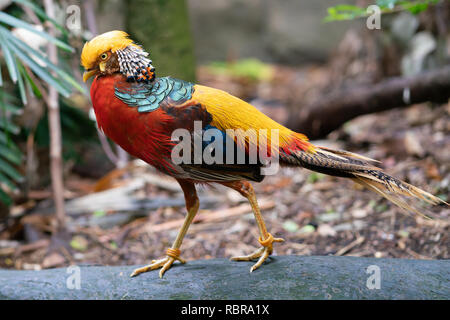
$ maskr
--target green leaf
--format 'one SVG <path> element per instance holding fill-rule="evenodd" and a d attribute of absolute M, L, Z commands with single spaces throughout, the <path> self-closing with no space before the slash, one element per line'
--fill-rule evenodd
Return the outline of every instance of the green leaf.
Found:
<path fill-rule="evenodd" d="M 63 69 L 57 68 L 55 71 L 61 78 L 67 82 L 76 89 L 83 94 L 87 93 L 86 92 L 84 88 L 71 76 L 67 73 L 62 70 Z"/>
<path fill-rule="evenodd" d="M 295 232 L 299 230 L 299 225 L 293 221 L 292 220 L 288 220 L 283 223 L 283 227 L 286 231 L 291 232 Z"/>
<path fill-rule="evenodd" d="M 20 107 L 10 103 L 3 103 L 2 106 L 3 110 L 4 108 L 5 112 L 7 112 L 11 114 L 17 115 L 22 113 L 22 108 L 20 108 Z"/>
<path fill-rule="evenodd" d="M 24 105 L 28 104 L 27 103 L 27 98 L 25 88 L 21 74 L 19 72 L 18 77 L 18 84 L 21 100 Z M 16 59 L 15 59 L 17 65 L 22 64 Z"/>
<path fill-rule="evenodd" d="M 399 0 L 377 0 L 376 3 L 381 9 L 387 8 L 388 9 L 393 9 Z"/>
<path fill-rule="evenodd" d="M 4 160 L 0 158 L 0 171 L 4 173 L 4 174 L 8 176 L 12 179 L 17 182 L 19 182 L 23 181 L 23 178 L 21 174 L 14 168 L 8 163 Z"/>
<path fill-rule="evenodd" d="M 300 229 L 300 231 L 299 232 L 304 234 L 307 233 L 311 233 L 315 231 L 315 227 L 309 224 L 304 226 Z"/>
<path fill-rule="evenodd" d="M 354 19 L 360 17 L 366 16 L 366 9 L 353 5 L 341 4 L 343 5 L 338 5 L 333 7 L 329 7 L 328 10 L 328 15 L 325 19 L 324 18 L 325 22 L 345 20 L 349 20 Z"/>
<path fill-rule="evenodd" d="M 4 203 L 5 205 L 9 207 L 12 204 L 12 200 L 8 194 L 6 194 L 0 187 L 0 202 Z"/>
<path fill-rule="evenodd" d="M 12 95 L 5 91 L 0 91 L 0 96 L 4 97 L 6 100 L 12 103 L 18 103 L 19 101 L 19 99 L 14 95 Z"/>
<path fill-rule="evenodd" d="M 29 66 L 32 71 L 36 73 L 39 77 L 57 90 L 61 94 L 66 97 L 70 95 L 70 89 L 66 88 L 60 83 L 45 69 L 38 64 L 31 58 L 25 54 L 22 50 L 17 47 L 14 42 L 10 41 L 5 45 L 14 52 L 16 56 Z M 0 28 L 0 34 L 6 32 Z"/>
<path fill-rule="evenodd" d="M 8 138 L 6 134 L 1 131 L 0 132 L 0 142 L 5 144 L 8 143 Z"/>
<path fill-rule="evenodd" d="M 441 0 L 420 0 L 416 1 L 394 0 L 377 0 L 375 3 L 381 10 L 382 13 L 389 13 L 399 8 L 403 10 L 407 10 L 414 14 L 420 13 L 428 8 L 428 5 L 437 3 Z M 366 17 L 368 14 L 365 9 L 357 6 L 344 4 L 328 8 L 328 16 L 323 20 L 326 22 L 344 20 L 352 20 L 356 18 Z"/>
<path fill-rule="evenodd" d="M 325 175 L 321 173 L 311 172 L 307 179 L 307 182 L 310 183 L 314 183 L 318 181 L 323 180 L 325 177 Z"/>
<path fill-rule="evenodd" d="M 407 10 L 413 14 L 417 14 L 421 12 L 426 10 L 428 7 L 428 3 L 405 3 L 407 4 L 402 4 L 401 7 L 405 10 Z"/>
<path fill-rule="evenodd" d="M 26 0 L 12 0 L 17 3 L 22 4 L 30 8 L 35 12 L 38 17 L 45 21 L 49 21 L 59 30 L 66 36 L 68 36 L 68 34 L 67 30 L 56 21 L 48 16 L 40 7 L 30 1 Z"/>
<path fill-rule="evenodd" d="M 62 117 L 61 120 L 61 125 L 62 125 L 72 130 L 77 130 L 79 126 L 78 127 L 78 122 L 73 119 L 69 117 Z"/>
<path fill-rule="evenodd" d="M 357 15 L 364 14 L 362 15 L 366 14 L 366 9 L 353 5 L 343 4 L 342 5 L 338 5 L 334 7 L 335 10 L 342 13 L 345 12 L 347 12 L 351 14 Z"/>
<path fill-rule="evenodd" d="M 15 148 L 17 151 L 18 149 L 12 141 L 11 139 L 8 131 L 4 132 L 0 131 L 0 143 L 5 145 L 9 148 Z"/>
<path fill-rule="evenodd" d="M 0 172 L 0 182 L 8 187 L 12 190 L 17 190 L 17 187 L 11 182 L 12 181 Z"/>
<path fill-rule="evenodd" d="M 26 69 L 21 65 L 20 66 L 19 71 L 25 79 L 27 83 L 31 88 L 35 96 L 40 99 L 41 97 L 42 99 L 42 94 L 40 90 L 31 77 L 28 73 Z"/>
<path fill-rule="evenodd" d="M 4 125 L 5 128 L 7 125 L 7 120 L 6 109 L 4 103 L 3 104 L 4 99 L 2 94 L 1 93 L 4 91 L 0 91 L 0 95 L 1 107 L 2 107 L 1 110 L 2 114 L 1 115 L 1 119 L 3 119 L 3 120 L 2 124 Z M 6 130 L 5 131 L 8 133 Z"/>
<path fill-rule="evenodd" d="M 242 59 L 231 63 L 223 62 L 213 62 L 209 64 L 208 69 L 212 72 L 216 74 L 222 74 L 231 76 L 238 77 L 248 78 L 249 80 L 262 81 L 266 81 L 271 79 L 273 75 L 273 70 L 272 66 L 264 63 L 257 59 L 253 59 Z"/>
<path fill-rule="evenodd" d="M 12 152 L 14 152 L 21 156 L 22 158 L 22 153 L 21 151 L 14 142 L 10 139 L 9 138 L 6 142 L 0 141 L 0 144 L 4 144 L 6 147 L 12 150 Z"/>
<path fill-rule="evenodd" d="M 385 203 L 381 203 L 383 204 L 380 204 L 375 207 L 375 211 L 378 213 L 384 212 L 388 209 L 388 205 Z"/>
<path fill-rule="evenodd" d="M 408 238 L 409 236 L 409 232 L 406 230 L 399 230 L 397 233 L 398 236 L 402 238 Z"/>
<path fill-rule="evenodd" d="M 0 144 L 0 157 L 2 157 L 11 162 L 17 165 L 19 165 L 22 161 L 22 154 L 16 150 L 12 148 L 9 148 L 2 144 Z"/>
<path fill-rule="evenodd" d="M 110 247 L 114 250 L 118 249 L 118 244 L 114 241 L 110 241 Z"/>
<path fill-rule="evenodd" d="M 7 133 L 11 132 L 15 134 L 17 134 L 20 132 L 20 128 L 12 123 L 13 122 L 8 122 L 8 116 L 7 111 L 8 105 L 4 102 L 3 91 L 0 91 L 0 102 L 1 112 L 0 119 L 4 119 L 0 123 L 0 128 L 4 129 Z"/>
<path fill-rule="evenodd" d="M 93 212 L 92 215 L 97 218 L 102 217 L 106 215 L 106 212 L 103 210 L 97 210 Z"/>
<path fill-rule="evenodd" d="M 55 65 L 49 60 L 40 52 L 31 47 L 26 43 L 18 39 L 12 35 L 10 39 L 14 44 L 25 52 L 28 52 L 36 58 L 40 60 L 45 63 L 48 68 L 56 72 L 61 78 L 79 91 L 84 94 L 85 90 L 73 77 L 57 66 Z"/>
<path fill-rule="evenodd" d="M 15 83 L 16 83 L 18 79 L 18 74 L 14 60 L 13 56 L 6 44 L 7 43 L 7 39 L 2 36 L 4 35 L 0 34 L 0 38 L 1 46 L 4 57 L 8 70 L 10 77 L 14 84 Z"/>
<path fill-rule="evenodd" d="M 74 52 L 74 49 L 70 46 L 62 41 L 49 35 L 48 33 L 40 31 L 36 29 L 31 25 L 21 20 L 14 17 L 3 12 L 0 12 L 0 22 L 4 23 L 11 26 L 18 28 L 23 28 L 38 35 L 54 44 L 64 50 L 70 52 Z"/>
<path fill-rule="evenodd" d="M 17 126 L 11 122 L 7 121 L 4 121 L 0 122 L 0 128 L 12 133 L 17 134 L 20 132 L 20 127 Z M 5 118 L 4 120 L 6 120 Z"/>
<path fill-rule="evenodd" d="M 80 236 L 74 236 L 70 242 L 70 246 L 74 249 L 80 251 L 84 251 L 88 249 L 88 242 L 84 237 Z"/>

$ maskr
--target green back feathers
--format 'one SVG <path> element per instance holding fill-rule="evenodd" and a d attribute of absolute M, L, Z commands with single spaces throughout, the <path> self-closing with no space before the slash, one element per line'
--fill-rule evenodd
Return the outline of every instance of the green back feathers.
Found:
<path fill-rule="evenodd" d="M 158 109 L 161 103 L 167 98 L 169 98 L 175 102 L 181 102 L 191 99 L 194 84 L 181 80 L 167 77 L 157 79 L 152 83 L 147 83 L 121 82 L 116 85 L 115 90 L 115 96 L 131 107 L 137 107 L 139 112 L 150 112 Z"/>

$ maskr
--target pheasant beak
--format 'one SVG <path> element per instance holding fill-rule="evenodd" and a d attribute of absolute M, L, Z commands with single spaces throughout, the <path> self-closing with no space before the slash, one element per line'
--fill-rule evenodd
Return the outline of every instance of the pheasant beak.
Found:
<path fill-rule="evenodd" d="M 99 69 L 97 68 L 93 68 L 95 69 L 90 69 L 85 71 L 83 74 L 83 82 L 85 82 L 90 78 L 96 75 L 99 71 Z"/>
<path fill-rule="evenodd" d="M 106 68 L 106 62 L 100 62 L 99 64 L 99 68 L 101 72 L 105 72 Z"/>

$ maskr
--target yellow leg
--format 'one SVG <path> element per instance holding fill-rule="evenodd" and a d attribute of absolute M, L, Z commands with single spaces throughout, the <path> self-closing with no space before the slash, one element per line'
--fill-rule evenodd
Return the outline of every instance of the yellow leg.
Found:
<path fill-rule="evenodd" d="M 231 260 L 238 261 L 250 261 L 259 258 L 255 265 L 254 264 L 250 270 L 251 273 L 262 265 L 262 264 L 269 256 L 273 251 L 273 242 L 282 242 L 285 240 L 281 238 L 274 238 L 267 230 L 257 202 L 256 196 L 252 186 L 249 182 L 243 181 L 227 183 L 223 184 L 237 191 L 247 198 L 252 208 L 259 230 L 260 234 L 260 238 L 258 240 L 262 247 L 258 249 L 250 255 L 244 256 L 240 256 L 231 258 Z"/>
<path fill-rule="evenodd" d="M 184 264 L 186 261 L 180 257 L 180 247 L 189 227 L 197 212 L 199 207 L 199 202 L 194 184 L 186 181 L 179 180 L 180 185 L 184 193 L 186 202 L 187 214 L 182 227 L 179 232 L 171 248 L 168 248 L 166 252 L 166 257 L 158 260 L 152 260 L 151 264 L 134 270 L 130 276 L 133 277 L 146 272 L 160 268 L 159 276 L 162 278 L 164 274 L 171 266 L 177 260 Z"/>

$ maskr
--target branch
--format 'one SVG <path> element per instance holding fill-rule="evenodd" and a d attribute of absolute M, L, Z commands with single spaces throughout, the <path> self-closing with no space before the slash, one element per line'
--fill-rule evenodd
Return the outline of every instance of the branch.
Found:
<path fill-rule="evenodd" d="M 320 99 L 313 103 L 293 112 L 289 118 L 287 126 L 292 129 L 304 133 L 312 139 L 318 139 L 338 128 L 347 121 L 361 115 L 378 112 L 425 102 L 446 103 L 450 97 L 450 65 L 440 69 L 431 71 L 407 78 L 392 78 L 369 87 L 359 87 L 348 90 L 330 94 Z"/>
<path fill-rule="evenodd" d="M 47 105 L 48 105 L 48 115 L 50 135 L 50 142 L 51 176 L 57 223 L 57 229 L 59 230 L 64 229 L 66 216 L 64 206 L 64 198 L 63 194 L 64 190 L 63 180 L 62 159 L 62 143 L 60 121 L 58 93 L 54 87 L 49 86 Z M 49 42 L 48 47 L 48 53 L 49 59 L 53 64 L 58 65 L 57 49 L 55 45 Z M 44 0 L 44 4 L 46 13 L 50 18 L 54 18 L 55 16 L 54 4 L 52 0 Z M 53 24 L 48 24 L 48 32 L 51 36 L 55 36 L 55 29 Z"/>

